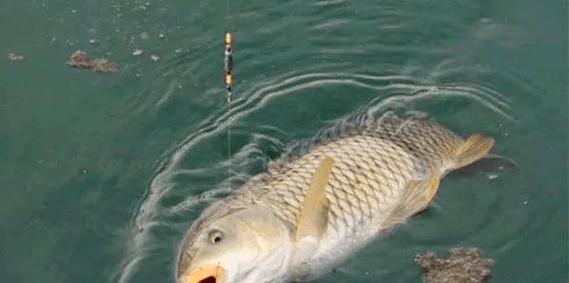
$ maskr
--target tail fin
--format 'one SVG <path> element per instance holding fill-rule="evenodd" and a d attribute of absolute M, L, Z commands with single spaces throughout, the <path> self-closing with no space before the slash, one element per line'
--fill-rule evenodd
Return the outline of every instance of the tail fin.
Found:
<path fill-rule="evenodd" d="M 490 137 L 486 137 L 478 134 L 473 134 L 466 139 L 463 143 L 458 146 L 455 152 L 454 157 L 456 163 L 455 168 L 460 168 L 471 164 L 487 156 L 494 144 L 494 139 Z"/>
<path fill-rule="evenodd" d="M 464 167 L 457 169 L 452 173 L 464 176 L 471 176 L 496 174 L 504 172 L 509 172 L 517 170 L 519 166 L 513 159 L 498 155 L 490 153 L 478 161 Z"/>

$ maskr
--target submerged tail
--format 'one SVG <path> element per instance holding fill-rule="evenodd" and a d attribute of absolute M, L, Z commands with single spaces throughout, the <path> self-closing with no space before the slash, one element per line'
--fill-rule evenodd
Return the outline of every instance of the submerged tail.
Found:
<path fill-rule="evenodd" d="M 457 147 L 454 153 L 454 158 L 455 164 L 454 169 L 456 169 L 467 166 L 487 156 L 494 144 L 494 139 L 490 137 L 486 137 L 478 134 L 473 134 L 467 138 L 464 142 Z"/>

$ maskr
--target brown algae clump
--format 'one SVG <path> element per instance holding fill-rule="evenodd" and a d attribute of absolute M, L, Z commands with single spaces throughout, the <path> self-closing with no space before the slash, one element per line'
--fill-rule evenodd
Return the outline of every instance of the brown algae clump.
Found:
<path fill-rule="evenodd" d="M 483 258 L 481 252 L 478 248 L 454 248 L 450 250 L 450 254 L 447 259 L 439 257 L 433 252 L 427 252 L 423 254 L 418 254 L 415 258 L 415 262 L 421 266 L 423 270 L 423 281 L 427 283 L 476 283 L 485 282 L 489 277 L 491 272 L 490 269 L 494 262 L 494 260 L 487 258 Z"/>
<path fill-rule="evenodd" d="M 83 69 L 88 69 L 93 71 L 102 72 L 106 72 L 117 73 L 118 69 L 116 64 L 105 59 L 98 58 L 94 59 L 89 59 L 86 52 L 79 50 L 71 55 L 67 64 L 73 67 Z"/>

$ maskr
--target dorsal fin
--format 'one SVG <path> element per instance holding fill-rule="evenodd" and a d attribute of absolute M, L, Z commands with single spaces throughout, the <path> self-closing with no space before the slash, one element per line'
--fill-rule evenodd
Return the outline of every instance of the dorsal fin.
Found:
<path fill-rule="evenodd" d="M 295 238 L 295 242 L 298 250 L 302 250 L 303 255 L 307 250 L 312 251 L 318 247 L 319 241 L 326 227 L 328 210 L 328 201 L 326 197 L 326 189 L 331 172 L 335 161 L 331 157 L 326 156 L 316 169 L 309 188 L 307 192 L 300 212 L 296 234 Z"/>
<path fill-rule="evenodd" d="M 344 138 L 363 134 L 367 132 L 379 132 L 386 127 L 396 127 L 405 122 L 405 121 L 423 119 L 410 114 L 401 116 L 395 113 L 389 112 L 384 113 L 380 116 L 365 111 L 361 111 L 338 120 L 320 130 L 311 138 L 292 141 L 286 145 L 277 163 L 289 163 L 303 156 L 315 148 L 322 145 Z"/>

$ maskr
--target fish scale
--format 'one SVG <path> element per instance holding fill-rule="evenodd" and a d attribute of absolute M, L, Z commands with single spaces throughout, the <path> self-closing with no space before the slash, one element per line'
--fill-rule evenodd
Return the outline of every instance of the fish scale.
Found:
<path fill-rule="evenodd" d="M 177 269 L 178 282 L 185 283 L 215 282 L 224 283 L 286 282 L 313 279 L 368 243 L 382 231 L 390 228 L 426 208 L 436 195 L 440 181 L 447 171 L 466 166 L 486 157 L 494 144 L 494 139 L 478 134 L 471 135 L 465 140 L 431 121 L 420 119 L 404 119 L 389 116 L 378 119 L 353 119 L 342 122 L 332 128 L 321 131 L 314 139 L 298 143 L 287 149 L 279 161 L 269 162 L 266 171 L 255 176 L 230 194 L 205 209 L 189 230 L 180 251 Z"/>
<path fill-rule="evenodd" d="M 336 162 L 330 178 L 326 193 L 330 203 L 329 222 L 331 227 L 337 227 L 341 224 L 351 226 L 363 222 L 371 223 L 392 208 L 408 182 L 414 180 L 422 180 L 437 170 L 444 170 L 441 165 L 451 162 L 452 150 L 463 141 L 460 137 L 430 121 L 425 120 L 389 118 L 359 129 L 351 129 L 337 138 L 318 138 L 314 140 L 324 140 L 316 144 L 306 153 L 269 170 L 258 179 L 245 185 L 236 192 L 234 196 L 226 199 L 227 204 L 239 206 L 243 198 L 253 198 L 253 202 L 269 208 L 277 215 L 288 223 L 291 229 L 295 229 L 303 200 L 310 183 L 314 171 L 325 155 L 332 157 Z M 249 189 L 251 194 L 238 193 Z"/>

